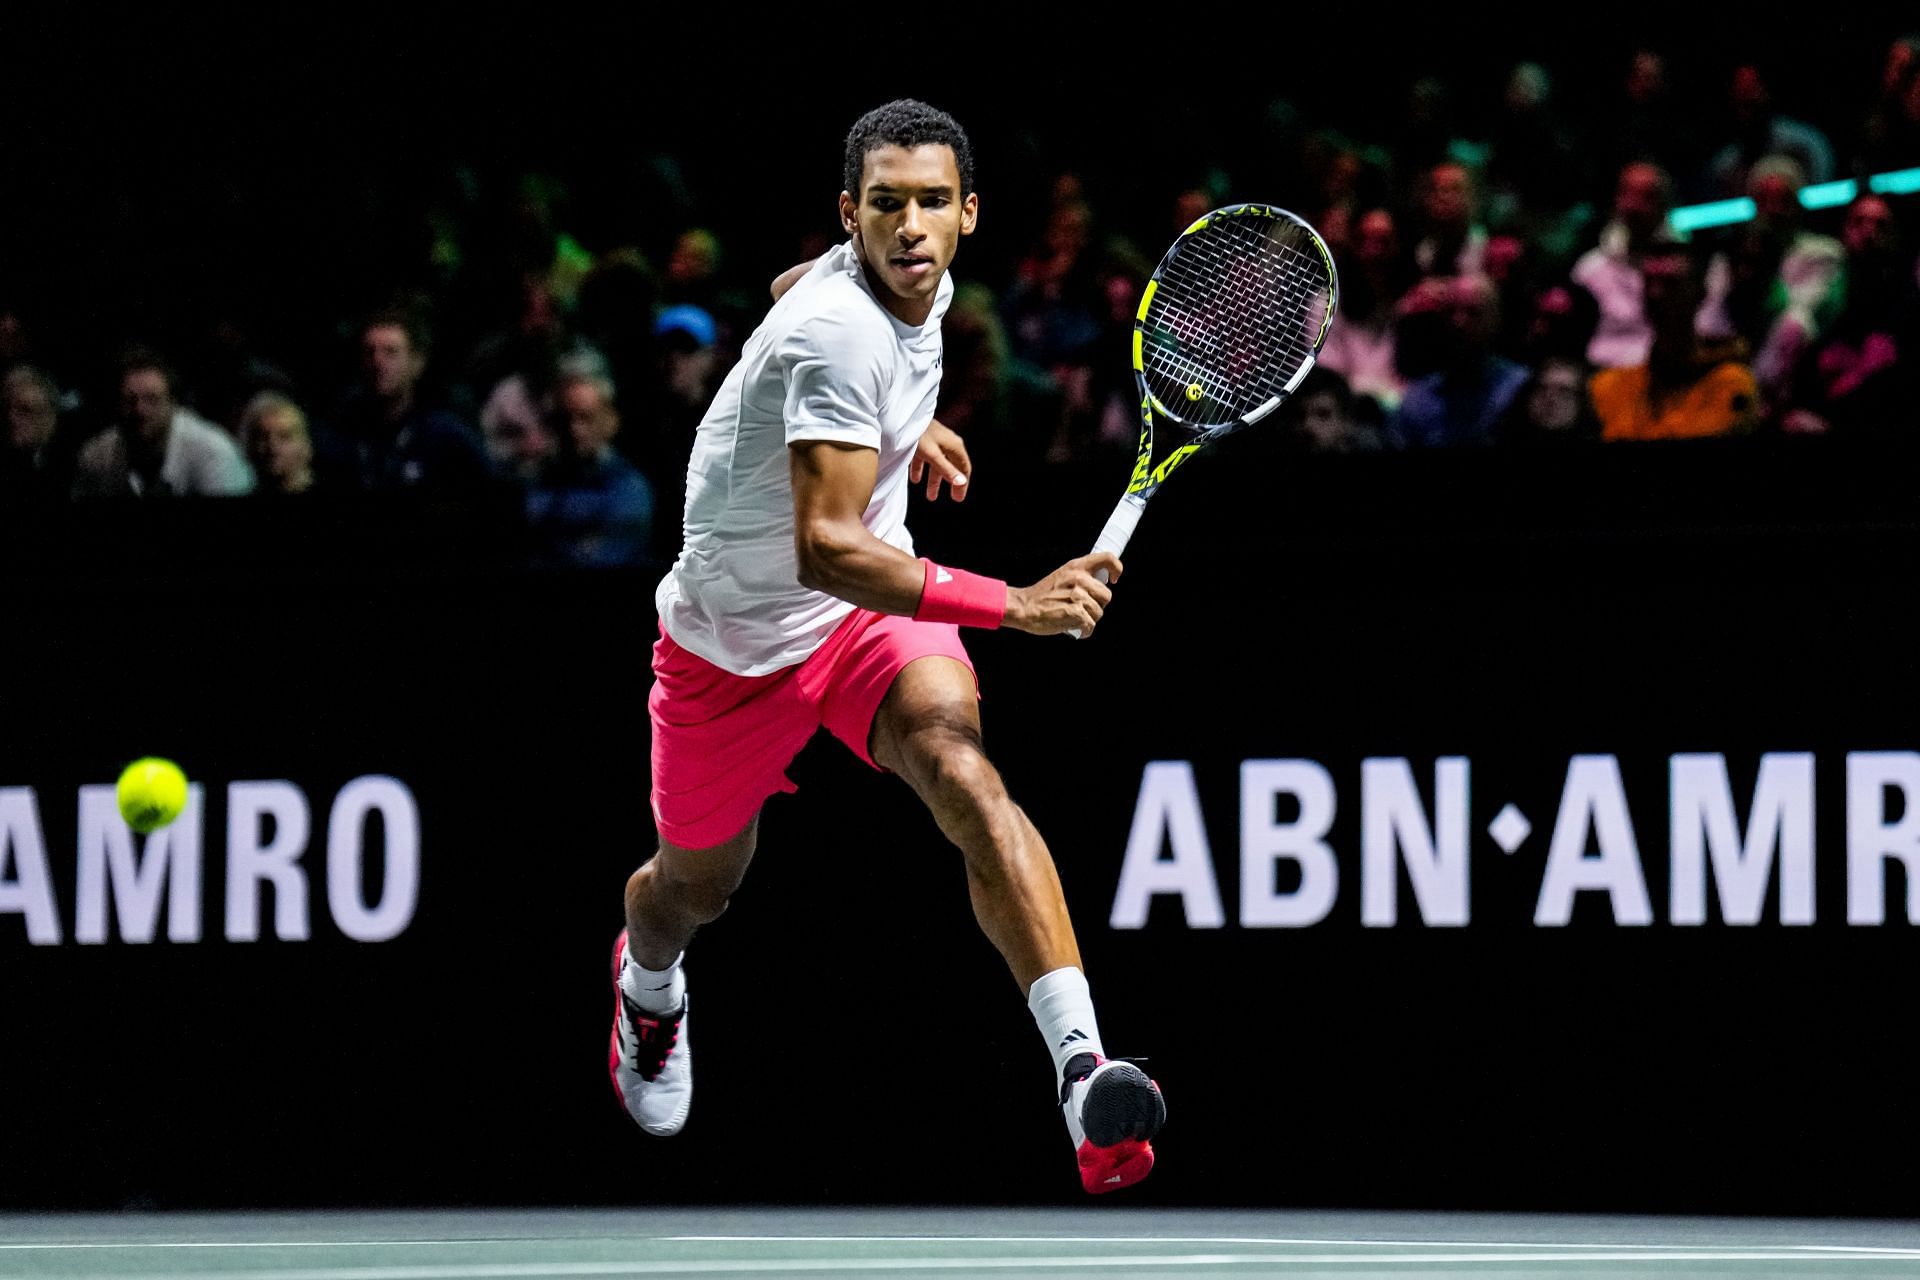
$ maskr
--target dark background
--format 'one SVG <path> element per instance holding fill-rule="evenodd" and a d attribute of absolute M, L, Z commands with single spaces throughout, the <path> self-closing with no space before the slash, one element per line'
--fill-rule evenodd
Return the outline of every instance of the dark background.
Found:
<path fill-rule="evenodd" d="M 0 162 L 10 193 L 0 203 L 1 289 L 23 308 L 69 384 L 102 375 L 122 342 L 154 342 L 188 365 L 211 325 L 238 322 L 260 352 L 326 386 L 349 364 L 351 324 L 418 272 L 426 213 L 438 208 L 499 217 L 520 174 L 548 173 L 566 185 L 561 224 L 593 250 L 633 243 L 659 264 L 686 225 L 709 225 L 728 248 L 727 277 L 759 282 L 794 263 L 808 234 L 835 235 L 842 138 L 857 115 L 892 96 L 919 96 L 955 114 L 975 140 L 983 223 L 957 263 L 960 278 L 1004 282 L 1043 226 L 1054 176 L 1078 173 L 1105 226 L 1157 255 L 1174 195 L 1222 170 L 1237 198 L 1295 202 L 1306 195 L 1280 141 L 1320 127 L 1390 147 L 1404 135 L 1409 86 L 1425 75 L 1451 84 L 1457 135 L 1480 137 L 1515 61 L 1538 58 L 1554 70 L 1556 104 L 1588 136 L 1603 137 L 1621 69 L 1637 47 L 1662 49 L 1676 101 L 1694 107 L 1712 137 L 1731 68 L 1758 59 L 1782 111 L 1825 128 L 1845 158 L 1898 21 L 1755 3 L 1699 15 L 1664 7 L 1257 13 L 1227 10 L 1187 26 L 1100 10 L 970 9 L 734 14 L 652 6 L 429 16 L 387 8 L 306 8 L 203 20 L 166 13 L 15 9 L 1 19 Z M 1610 169 L 1587 195 L 1604 209 L 1613 185 Z M 467 249 L 476 262 L 489 252 L 483 226 Z"/>
<path fill-rule="evenodd" d="M 1844 753 L 1914 749 L 1912 454 L 1771 441 L 1574 454 L 1327 459 L 1266 468 L 1247 441 L 1229 441 L 1157 498 L 1132 553 L 1120 603 L 1092 643 L 973 632 L 989 748 L 1059 858 L 1111 1050 L 1147 1055 L 1171 1102 L 1159 1169 L 1131 1203 L 1908 1214 L 1915 938 L 1896 869 L 1884 928 L 1845 925 Z M 229 506 L 119 508 L 119 528 L 70 528 L 58 553 L 10 539 L 0 783 L 37 787 L 67 945 L 30 947 L 18 919 L 0 919 L 0 1202 L 10 1207 L 762 1201 L 1032 1203 L 1080 1198 L 1031 1017 L 968 913 L 960 863 L 907 792 L 823 738 L 793 768 L 802 793 L 772 802 L 747 886 L 687 961 L 700 1006 L 698 1102 L 683 1136 L 647 1142 L 621 1114 L 606 1083 L 607 964 L 624 876 L 648 850 L 644 697 L 652 573 L 529 573 L 449 514 L 393 511 L 328 538 Z M 1138 932 L 1106 927 L 1142 766 L 1155 758 L 1193 760 L 1229 921 L 1237 919 L 1238 765 L 1261 757 L 1311 757 L 1336 778 L 1342 891 L 1333 915 L 1313 929 L 1186 931 L 1171 900 Z M 1761 752 L 1818 753 L 1818 923 L 1744 928 L 1666 924 L 1666 759 L 1674 751 L 1725 752 L 1743 824 Z M 208 785 L 205 942 L 73 945 L 73 792 L 151 750 L 175 756 Z M 1359 760 L 1407 755 L 1430 801 L 1435 756 L 1472 757 L 1472 925 L 1421 927 L 1403 882 L 1398 928 L 1358 926 Z M 422 806 L 422 893 L 413 927 L 384 945 L 346 942 L 324 917 L 324 810 L 340 784 L 379 771 L 407 781 Z M 1531 912 L 1568 755 L 1620 757 L 1657 923 L 1617 928 L 1598 894 L 1582 895 L 1569 928 L 1534 929 Z M 238 945 L 221 940 L 225 782 L 286 777 L 313 801 L 314 939 Z M 926 550 L 1019 579 L 1081 546 L 1124 477 L 1087 471 L 1045 488 L 988 485 L 961 511 L 914 510 Z M 1509 799 L 1535 821 L 1535 836 L 1509 858 L 1483 832 Z"/>
<path fill-rule="evenodd" d="M 1129 1203 L 1911 1214 L 1915 968 L 1901 875 L 1890 869 L 1886 927 L 1844 925 L 1844 753 L 1914 749 L 1915 450 L 1893 445 L 1773 439 L 1561 452 L 1277 459 L 1238 439 L 1183 469 L 1142 525 L 1118 607 L 1090 645 L 972 633 L 990 749 L 1060 860 L 1110 1049 L 1148 1056 L 1171 1101 L 1159 1169 Z M 680 1139 L 648 1143 L 621 1114 L 605 1081 L 606 968 L 624 877 L 649 852 L 644 701 L 658 563 L 606 574 L 532 569 L 502 513 L 322 496 L 299 509 L 212 503 L 0 513 L 0 785 L 36 787 L 67 943 L 33 948 L 17 918 L 0 917 L 0 1207 L 1068 1200 L 1080 1198 L 1031 1017 L 968 913 L 960 864 L 905 789 L 819 742 L 794 767 L 802 794 L 771 804 L 754 873 L 688 962 L 701 1007 L 698 1105 Z M 343 7 L 261 16 L 18 10 L 0 16 L 0 305 L 22 311 L 69 386 L 101 377 L 122 340 L 184 345 L 229 319 L 313 386 L 339 383 L 360 313 L 418 269 L 425 216 L 441 205 L 477 211 L 477 244 L 519 173 L 552 171 L 571 192 L 565 225 L 596 250 L 632 242 L 658 261 L 686 225 L 713 225 L 743 278 L 764 281 L 832 223 L 846 125 L 875 102 L 910 93 L 955 112 L 975 138 L 984 220 L 958 271 L 1000 282 L 1037 235 L 1054 175 L 1077 170 L 1110 224 L 1156 247 L 1173 195 L 1221 164 L 1246 198 L 1293 200 L 1272 133 L 1327 124 L 1390 143 L 1416 76 L 1452 77 L 1468 137 L 1517 58 L 1549 60 L 1565 107 L 1596 114 L 1634 47 L 1665 48 L 1677 93 L 1708 110 L 1736 62 L 1763 59 L 1783 109 L 1845 138 L 1861 116 L 1892 23 L 1752 4 L 1698 18 L 1647 9 L 1187 15 L 871 9 L 786 17 L 641 9 L 431 17 Z M 1186 931 L 1167 902 L 1138 933 L 1105 925 L 1143 764 L 1193 760 L 1229 919 L 1235 918 L 1239 761 L 1310 757 L 1336 777 L 1342 896 L 1314 929 Z M 1743 810 L 1763 751 L 1819 753 L 1817 925 L 1677 929 L 1665 923 L 1665 761 L 1675 751 L 1724 751 Z M 73 944 L 74 791 L 153 751 L 206 781 L 204 942 Z M 1473 925 L 1359 927 L 1356 806 L 1363 757 L 1473 760 Z M 913 511 L 927 553 L 1024 582 L 1083 551 L 1121 489 L 1130 457 L 1017 473 L 984 471 L 966 508 Z M 1569 754 L 1621 757 L 1657 924 L 1621 929 L 1585 894 L 1566 930 L 1531 927 L 1547 829 Z M 369 772 L 402 777 L 422 804 L 422 897 L 413 927 L 388 944 L 351 944 L 324 920 L 325 807 L 342 783 Z M 310 943 L 221 941 L 226 782 L 293 778 L 312 801 Z M 1483 832 L 1507 799 L 1529 812 L 1536 835 L 1510 859 Z"/>

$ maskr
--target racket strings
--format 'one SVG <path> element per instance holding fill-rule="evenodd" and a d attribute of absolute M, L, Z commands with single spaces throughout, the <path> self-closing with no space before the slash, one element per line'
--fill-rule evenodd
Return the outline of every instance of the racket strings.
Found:
<path fill-rule="evenodd" d="M 1289 220 L 1241 216 L 1218 219 L 1209 227 L 1184 239 L 1160 272 L 1160 284 L 1146 319 L 1142 369 L 1150 391 L 1174 413 L 1199 426 L 1220 425 L 1242 418 L 1280 394 L 1317 347 L 1331 299 L 1332 285 L 1320 254 L 1310 251 L 1309 233 Z"/>
<path fill-rule="evenodd" d="M 1276 246 L 1271 239 L 1234 226 L 1233 245 L 1227 237 L 1194 243 L 1188 261 L 1169 264 L 1178 271 L 1175 288 L 1182 296 L 1201 300 L 1181 327 L 1206 357 L 1178 361 L 1186 370 L 1210 372 L 1216 398 L 1242 401 L 1235 406 L 1244 412 L 1277 393 L 1312 351 L 1313 332 L 1309 328 L 1314 293 L 1324 294 L 1324 278 L 1316 262 L 1288 246 Z"/>
<path fill-rule="evenodd" d="M 1221 234 L 1193 236 L 1187 246 L 1193 251 L 1196 294 L 1206 296 L 1207 290 L 1222 305 L 1217 317 L 1225 331 L 1240 337 L 1250 332 L 1263 337 L 1281 334 L 1297 362 L 1310 354 L 1324 308 L 1327 279 L 1322 259 L 1302 246 L 1307 234 L 1290 222 L 1261 222 L 1245 217 L 1221 220 Z M 1185 254 L 1177 254 L 1174 267 Z"/>

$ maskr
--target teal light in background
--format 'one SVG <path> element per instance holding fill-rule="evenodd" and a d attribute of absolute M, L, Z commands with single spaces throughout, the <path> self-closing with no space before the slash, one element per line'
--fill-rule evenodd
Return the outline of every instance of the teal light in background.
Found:
<path fill-rule="evenodd" d="M 1920 192 L 1920 168 L 1886 172 L 1869 178 L 1869 189 L 1877 194 L 1890 195 L 1902 195 Z"/>
<path fill-rule="evenodd" d="M 1751 198 L 1742 197 L 1733 199 L 1676 208 L 1670 212 L 1669 220 L 1673 231 L 1683 233 L 1740 223 L 1751 220 L 1756 215 L 1756 206 Z"/>
<path fill-rule="evenodd" d="M 1854 180 L 1848 179 L 1807 186 L 1799 192 L 1800 203 L 1808 210 L 1819 210 L 1848 204 L 1856 197 L 1857 185 Z"/>
<path fill-rule="evenodd" d="M 1756 214 L 1754 201 L 1743 197 L 1675 208 L 1668 220 L 1673 231 L 1682 234 L 1750 221 Z M 1859 191 L 1855 180 L 1847 179 L 1808 186 L 1801 190 L 1799 199 L 1805 209 L 1818 210 L 1841 206 L 1851 202 Z M 1867 181 L 1868 190 L 1880 195 L 1904 195 L 1920 193 L 1920 167 L 1872 175 Z"/>

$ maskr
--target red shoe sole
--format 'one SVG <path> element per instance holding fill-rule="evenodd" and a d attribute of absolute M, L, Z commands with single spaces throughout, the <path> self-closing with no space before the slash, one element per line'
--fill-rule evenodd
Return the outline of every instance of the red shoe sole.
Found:
<path fill-rule="evenodd" d="M 1084 1188 L 1090 1194 L 1103 1194 L 1123 1189 L 1142 1181 L 1152 1169 L 1155 1157 L 1150 1141 L 1127 1139 L 1109 1147 L 1098 1147 L 1089 1141 L 1082 1144 L 1077 1155 Z"/>
<path fill-rule="evenodd" d="M 626 933 L 623 929 L 615 941 L 612 959 L 612 972 L 615 994 L 614 1019 L 609 1042 L 609 1079 L 624 1112 L 626 1108 L 624 1094 L 620 1087 L 618 1077 L 619 1056 L 618 1023 L 620 1012 L 619 978 L 626 942 Z"/>

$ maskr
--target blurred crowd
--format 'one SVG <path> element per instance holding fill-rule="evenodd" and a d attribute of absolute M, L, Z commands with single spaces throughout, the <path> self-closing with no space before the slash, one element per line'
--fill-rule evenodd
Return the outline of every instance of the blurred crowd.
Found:
<path fill-rule="evenodd" d="M 1910 432 L 1920 379 L 1920 192 L 1870 190 L 1869 176 L 1920 167 L 1920 34 L 1895 39 L 1860 77 L 1873 85 L 1865 114 L 1815 123 L 1783 111 L 1761 66 L 1735 66 L 1711 94 L 1715 110 L 1682 107 L 1661 52 L 1641 49 L 1616 70 L 1609 102 L 1569 109 L 1548 66 L 1522 62 L 1499 84 L 1413 83 L 1392 136 L 1373 140 L 1296 116 L 1259 167 L 1287 189 L 1236 190 L 1231 155 L 1184 191 L 1138 191 L 1124 218 L 1100 208 L 1087 172 L 1054 174 L 1030 244 L 987 279 L 972 275 L 963 249 L 949 315 L 940 419 L 965 435 L 980 462 L 1035 469 L 1131 455 L 1139 422 L 1126 355 L 1134 309 L 1155 260 L 1176 232 L 1211 207 L 1251 196 L 1280 200 L 1315 224 L 1333 249 L 1342 281 L 1339 314 L 1317 368 L 1267 431 L 1273 447 L 1304 452 L 1509 448 L 1775 433 L 1863 437 Z M 373 493 L 499 503 L 518 512 L 542 557 L 588 567 L 657 562 L 677 552 L 686 458 L 706 404 L 769 302 L 766 272 L 737 264 L 694 209 L 679 233 L 651 249 L 578 235 L 564 180 L 524 173 L 487 237 L 440 208 L 426 212 L 414 268 L 338 325 L 327 350 L 273 351 L 233 317 L 169 351 L 148 344 L 51 354 L 29 310 L 0 301 L 0 352 L 8 430 L 0 438 L 0 505 L 214 495 L 291 503 Z M 1677 205 L 1749 199 L 1752 215 L 1688 234 L 1672 225 Z M 1497 98 L 1474 137 L 1456 125 L 1455 103 L 1468 94 Z M 826 249 L 828 232 L 790 233 L 794 262 Z"/>
<path fill-rule="evenodd" d="M 1916 210 L 1872 189 L 1871 177 L 1920 165 L 1920 36 L 1903 36 L 1887 46 L 1873 107 L 1839 147 L 1823 130 L 1778 110 L 1760 67 L 1735 67 L 1718 121 L 1672 109 L 1665 59 L 1642 49 L 1624 70 L 1608 132 L 1579 134 L 1556 112 L 1550 72 L 1531 62 L 1512 69 L 1498 126 L 1485 141 L 1436 140 L 1417 161 L 1404 203 L 1368 182 L 1382 157 L 1362 147 L 1333 147 L 1312 203 L 1342 265 L 1342 316 L 1321 357 L 1326 376 L 1306 384 L 1294 411 L 1304 447 L 1351 450 L 1704 438 L 1762 431 L 1856 436 L 1903 431 L 1902 411 L 1920 384 L 1920 264 L 1911 236 Z M 1689 234 L 1670 218 L 1677 203 L 1738 202 L 1724 224 Z"/>

